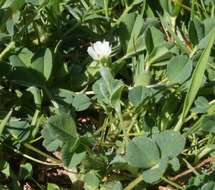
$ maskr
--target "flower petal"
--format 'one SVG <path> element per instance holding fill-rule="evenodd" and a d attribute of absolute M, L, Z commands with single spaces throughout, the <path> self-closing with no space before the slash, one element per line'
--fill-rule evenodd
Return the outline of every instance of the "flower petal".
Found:
<path fill-rule="evenodd" d="M 89 46 L 91 47 L 88 47 L 87 51 L 90 56 L 95 60 L 98 60 L 99 58 L 95 51 L 93 47 Z"/>
<path fill-rule="evenodd" d="M 103 42 L 99 41 L 96 42 L 89 47 L 87 51 L 88 51 L 89 55 L 95 60 L 100 60 L 104 58 L 107 58 L 111 53 L 111 47 L 109 43 L 109 42 L 104 40 Z"/>
<path fill-rule="evenodd" d="M 95 51 L 97 54 L 98 55 L 102 54 L 101 53 L 101 49 L 102 43 L 101 41 L 97 41 L 97 42 L 93 44 L 93 47 Z"/>

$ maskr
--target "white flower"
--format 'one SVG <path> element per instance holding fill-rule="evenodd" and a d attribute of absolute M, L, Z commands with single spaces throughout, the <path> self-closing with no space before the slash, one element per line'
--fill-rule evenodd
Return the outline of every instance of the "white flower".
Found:
<path fill-rule="evenodd" d="M 99 41 L 98 41 L 94 43 L 89 47 L 88 47 L 87 51 L 88 53 L 94 60 L 99 61 L 103 59 L 107 59 L 110 56 L 111 52 L 111 47 L 109 43 L 109 42 L 104 40 L 103 42 Z"/>

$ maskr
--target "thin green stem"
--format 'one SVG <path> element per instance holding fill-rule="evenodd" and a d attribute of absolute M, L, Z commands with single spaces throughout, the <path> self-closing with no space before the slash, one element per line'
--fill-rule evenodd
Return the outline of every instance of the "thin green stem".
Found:
<path fill-rule="evenodd" d="M 0 54 L 0 60 L 2 60 L 6 54 L 10 51 L 15 48 L 15 42 L 13 41 L 11 42 L 7 45 L 7 46 Z"/>
<path fill-rule="evenodd" d="M 128 134 L 129 134 L 137 119 L 138 115 L 135 115 L 132 119 L 132 120 L 128 128 L 127 133 Z"/>
<path fill-rule="evenodd" d="M 0 135 L 1 135 L 8 121 L 9 121 L 13 111 L 11 110 L 10 110 L 4 119 L 1 121 L 0 126 Z"/>
<path fill-rule="evenodd" d="M 191 115 L 184 119 L 184 123 L 185 123 L 191 120 L 192 119 L 196 119 L 197 115 L 196 113 L 192 113 Z"/>
<path fill-rule="evenodd" d="M 127 147 L 129 139 L 126 128 L 124 127 L 124 123 L 121 111 L 119 112 L 118 113 L 118 114 L 120 122 L 120 127 L 123 132 L 125 143 L 125 147 Z"/>
<path fill-rule="evenodd" d="M 109 19 L 108 12 L 108 0 L 103 0 L 104 4 L 105 14 L 107 19 Z"/>
<path fill-rule="evenodd" d="M 181 116 L 177 123 L 174 129 L 174 131 L 180 131 L 181 127 L 182 127 L 183 123 L 182 117 Z"/>
<path fill-rule="evenodd" d="M 38 115 L 39 117 L 40 110 L 36 109 L 34 115 L 32 119 L 31 126 L 35 126 L 37 121 Z"/>
<path fill-rule="evenodd" d="M 133 137 L 140 136 L 141 136 L 145 133 L 141 132 L 138 132 L 134 133 L 127 133 L 127 136 L 130 137 L 135 136 Z M 125 135 L 122 134 L 120 135 L 119 136 L 119 137 L 123 137 Z"/>
<path fill-rule="evenodd" d="M 176 183 L 168 179 L 163 176 L 162 178 L 161 176 L 161 179 L 170 185 L 178 189 L 182 190 L 186 189 Z"/>
<path fill-rule="evenodd" d="M 55 100 L 48 88 L 45 86 L 43 86 L 43 89 L 50 100 L 53 106 L 58 109 L 59 108 L 58 104 Z"/>
<path fill-rule="evenodd" d="M 38 149 L 27 143 L 25 143 L 24 146 L 29 149 L 35 152 L 44 157 L 49 159 L 58 164 L 62 164 L 63 163 L 59 160 L 45 153 Z"/>
<path fill-rule="evenodd" d="M 211 147 L 207 145 L 205 146 L 204 146 L 198 154 L 195 159 L 195 163 L 200 160 L 205 156 L 214 150 L 214 148 L 212 145 Z"/>
<path fill-rule="evenodd" d="M 43 190 L 42 186 L 32 177 L 29 178 L 37 185 L 39 189 Z"/>
<path fill-rule="evenodd" d="M 45 162 L 35 158 L 20 151 L 19 150 L 9 146 L 9 145 L 6 144 L 2 142 L 0 142 L 0 144 L 2 144 L 7 147 L 7 148 L 20 155 L 24 157 L 25 157 L 25 158 L 38 163 L 41 164 L 51 166 L 57 166 L 61 164 L 57 163 L 53 163 Z"/>
<path fill-rule="evenodd" d="M 139 176 L 130 183 L 129 182 L 128 186 L 125 187 L 124 190 L 131 190 L 140 183 L 143 179 L 143 175 L 141 175 Z"/>
<path fill-rule="evenodd" d="M 188 11 L 189 11 L 193 10 L 189 7 L 185 5 L 178 0 L 171 0 L 176 4 L 177 4 Z"/>
<path fill-rule="evenodd" d="M 131 6 L 126 7 L 126 8 L 122 14 L 113 25 L 113 27 L 121 23 L 121 22 L 128 13 L 133 7 L 133 4 L 129 5 Z"/>
<path fill-rule="evenodd" d="M 189 169 L 191 169 L 196 176 L 199 176 L 199 174 L 195 168 L 185 159 L 183 157 L 183 160 Z"/>
<path fill-rule="evenodd" d="M 200 125 L 199 125 L 202 121 L 204 117 L 201 117 L 201 118 L 197 120 L 195 124 L 187 131 L 183 134 L 185 137 L 186 137 L 198 130 L 200 127 Z"/>
<path fill-rule="evenodd" d="M 37 138 L 30 141 L 29 143 L 31 144 L 36 142 L 42 139 L 44 137 L 41 136 L 37 137 Z"/>

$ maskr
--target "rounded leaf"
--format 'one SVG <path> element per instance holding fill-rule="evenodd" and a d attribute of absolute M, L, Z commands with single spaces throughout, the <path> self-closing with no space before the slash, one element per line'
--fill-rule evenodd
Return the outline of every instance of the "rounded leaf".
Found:
<path fill-rule="evenodd" d="M 189 57 L 182 55 L 178 55 L 170 60 L 170 62 L 167 67 L 167 76 L 169 81 L 173 83 L 181 83 L 185 81 L 190 77 L 192 70 L 192 61 L 187 58 Z"/>
<path fill-rule="evenodd" d="M 155 165 L 159 162 L 160 157 L 159 150 L 157 146 L 150 138 L 144 137 L 136 137 L 128 144 L 127 153 L 127 161 L 133 166 L 145 169 L 149 168 Z"/>
<path fill-rule="evenodd" d="M 143 178 L 145 182 L 149 183 L 153 183 L 159 180 L 163 175 L 167 167 L 168 163 L 168 159 L 165 157 L 166 158 L 162 158 L 159 163 L 154 166 L 154 167 L 144 171 L 142 175 L 143 175 Z"/>
<path fill-rule="evenodd" d="M 176 156 L 181 152 L 183 151 L 185 144 L 185 140 L 184 136 L 183 136 L 178 132 L 170 130 L 168 130 L 163 132 L 162 132 L 158 135 L 157 135 L 155 140 L 160 149 L 161 153 L 161 157 L 168 157 L 172 158 Z"/>
<path fill-rule="evenodd" d="M 85 110 L 91 105 L 90 98 L 84 94 L 80 94 L 76 96 L 75 96 L 73 100 L 72 105 L 75 107 L 76 111 L 81 111 Z"/>

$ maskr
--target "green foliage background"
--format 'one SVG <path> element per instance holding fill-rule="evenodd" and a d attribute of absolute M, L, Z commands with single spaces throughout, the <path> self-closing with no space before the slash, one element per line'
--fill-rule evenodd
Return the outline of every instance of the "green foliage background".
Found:
<path fill-rule="evenodd" d="M 215 0 L 93 0 L 0 0 L 0 189 L 21 189 L 28 183 L 36 189 L 45 189 L 128 190 L 156 189 L 160 186 L 168 186 L 178 189 L 192 189 L 205 190 L 215 188 L 214 176 L 215 120 L 215 51 L 214 47 L 215 35 Z M 112 47 L 112 54 L 105 64 L 92 60 L 86 50 L 93 42 L 108 40 Z M 69 178 L 65 188 L 59 183 L 48 180 L 39 180 L 41 168 L 45 168 L 45 172 L 63 170 Z M 176 177 L 188 169 L 189 175 Z M 199 167 L 193 168 L 207 158 L 206 162 Z"/>

